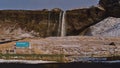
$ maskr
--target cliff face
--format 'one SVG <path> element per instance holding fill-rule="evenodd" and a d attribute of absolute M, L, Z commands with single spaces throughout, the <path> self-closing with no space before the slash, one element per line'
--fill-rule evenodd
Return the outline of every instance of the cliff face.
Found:
<path fill-rule="evenodd" d="M 66 23 L 68 24 L 67 29 L 67 35 L 84 35 L 84 34 L 88 29 L 89 31 L 89 27 L 97 23 L 98 23 L 104 19 L 108 17 L 118 17 L 119 19 L 120 15 L 120 0 L 100 0 L 98 6 L 94 7 L 93 5 L 93 7 L 80 9 L 68 10 L 66 16 L 67 20 Z M 106 23 L 105 21 L 104 23 Z"/>
<path fill-rule="evenodd" d="M 61 11 L 62 13 L 62 11 L 58 9 L 54 9 L 50 11 L 46 10 L 38 10 L 34 11 L 30 10 L 1 10 L 0 13 L 0 29 L 1 27 L 0 31 L 1 30 L 0 34 L 5 35 L 5 34 L 14 35 L 20 35 L 26 33 L 27 33 L 33 36 L 47 37 L 48 36 L 55 36 L 59 35 L 56 33 L 58 33 L 57 31 L 59 24 L 58 26 L 59 22 L 59 15 Z"/>
<path fill-rule="evenodd" d="M 12 35 L 21 36 L 21 35 L 24 36 L 24 35 L 31 36 L 47 37 L 50 36 L 60 36 L 61 31 L 62 21 L 63 16 L 66 16 L 65 17 L 65 21 L 66 25 L 65 26 L 66 30 L 66 34 L 67 36 L 80 35 L 84 35 L 84 33 L 88 30 L 90 26 L 94 25 L 106 18 L 109 17 L 113 16 L 114 17 L 120 17 L 120 0 L 100 0 L 99 2 L 99 6 L 93 6 L 89 8 L 76 9 L 64 11 L 67 13 L 64 15 L 62 10 L 57 8 L 58 9 L 54 9 L 50 11 L 47 10 L 47 9 L 32 11 L 34 10 L 0 10 L 0 26 L 1 30 L 0 34 L 3 35 L 9 35 L 7 34 L 14 36 Z"/>
<path fill-rule="evenodd" d="M 99 2 L 99 6 L 100 5 L 105 9 L 107 13 L 106 12 L 107 16 L 120 17 L 120 0 L 100 0 Z"/>
<path fill-rule="evenodd" d="M 92 25 L 98 23 L 96 22 L 100 21 L 105 18 L 105 11 L 100 9 L 97 7 L 92 7 L 88 8 L 81 9 L 69 10 L 65 12 L 67 13 L 66 16 L 67 30 L 67 35 L 78 35 L 87 28 Z"/>
<path fill-rule="evenodd" d="M 120 36 L 120 27 L 119 29 L 120 21 L 120 0 L 100 0 L 99 3 L 99 5 L 105 9 L 106 15 L 106 19 L 102 20 L 104 21 L 99 22 L 95 25 L 94 25 L 89 28 L 88 29 L 87 35 L 98 36 L 118 36 L 116 37 Z"/>

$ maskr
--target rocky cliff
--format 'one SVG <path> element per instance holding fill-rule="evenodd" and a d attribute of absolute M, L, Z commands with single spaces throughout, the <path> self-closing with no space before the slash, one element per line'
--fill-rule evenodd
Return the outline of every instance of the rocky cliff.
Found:
<path fill-rule="evenodd" d="M 20 35 L 26 34 L 34 36 L 46 37 L 49 36 L 55 36 L 59 35 L 57 34 L 59 23 L 60 16 L 59 16 L 62 11 L 63 10 L 58 9 L 54 9 L 50 11 L 49 11 L 45 9 L 43 10 L 0 10 L 0 29 L 1 27 L 0 32 L 1 30 L 0 34 L 3 35 L 17 35 L 22 36 Z"/>
<path fill-rule="evenodd" d="M 85 29 L 86 31 L 86 27 L 87 29 L 88 27 L 97 23 L 102 20 L 106 17 L 105 12 L 105 11 L 100 9 L 100 8 L 92 6 L 93 7 L 88 8 L 80 9 L 69 10 L 65 12 L 67 13 L 66 16 L 67 30 L 67 35 L 82 35 L 82 33 Z"/>
<path fill-rule="evenodd" d="M 56 36 L 60 36 L 61 32 L 62 22 L 63 15 L 64 17 L 65 15 L 65 28 L 66 34 L 67 36 L 80 35 L 84 35 L 84 33 L 88 30 L 90 26 L 94 25 L 106 18 L 109 17 L 120 17 L 120 0 L 100 0 L 98 6 L 92 6 L 88 8 L 84 8 L 69 10 L 63 11 L 67 13 L 64 15 L 62 10 L 57 8 L 50 10 L 45 9 L 41 10 L 0 10 L 0 25 L 1 31 L 0 33 L 1 35 L 10 36 L 31 37 L 41 37 Z"/>
<path fill-rule="evenodd" d="M 94 25 L 89 28 L 88 29 L 87 34 L 86 32 L 87 35 L 96 36 L 115 36 L 113 37 L 118 36 L 120 36 L 120 31 L 118 30 L 120 30 L 119 26 L 120 22 L 120 0 L 100 0 L 99 3 L 99 4 L 103 9 L 104 7 L 104 9 L 106 13 L 104 14 L 106 14 L 106 18 L 100 22 L 98 22 L 98 23 Z"/>
<path fill-rule="evenodd" d="M 99 3 L 99 5 L 103 7 L 106 11 L 106 15 L 109 16 L 116 17 L 120 17 L 120 0 L 100 0 Z"/>
<path fill-rule="evenodd" d="M 50 11 L 43 9 L 45 10 L 39 10 L 35 11 L 31 10 L 1 10 L 0 13 L 0 20 L 1 30 L 2 30 L 1 34 L 6 35 L 4 34 L 17 35 L 21 36 L 23 34 L 28 34 L 32 36 L 46 37 L 51 36 L 60 36 L 61 26 L 62 21 L 63 11 L 59 9 L 54 9 Z M 103 20 L 105 16 L 105 12 L 102 10 L 96 7 L 93 7 L 89 8 L 79 9 L 71 10 L 67 10 L 66 13 L 65 17 L 66 21 L 65 24 L 66 22 L 66 30 L 67 35 L 79 35 L 80 33 L 81 32 L 91 25 L 97 23 L 97 22 Z"/>
<path fill-rule="evenodd" d="M 89 8 L 77 9 L 70 10 L 66 11 L 67 13 L 66 15 L 68 27 L 67 25 L 67 35 L 84 35 L 84 34 L 89 28 L 89 27 L 98 23 L 104 19 L 110 17 L 115 17 L 119 18 L 120 16 L 120 0 L 100 0 L 98 5 L 97 6 L 93 6 Z M 106 23 L 105 21 L 104 23 Z"/>

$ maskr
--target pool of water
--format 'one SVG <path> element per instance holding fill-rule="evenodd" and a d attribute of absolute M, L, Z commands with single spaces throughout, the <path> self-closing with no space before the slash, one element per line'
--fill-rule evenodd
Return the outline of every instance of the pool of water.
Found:
<path fill-rule="evenodd" d="M 120 63 L 120 57 L 118 56 L 114 56 L 116 57 L 75 57 L 73 61 L 74 62 L 89 62 L 102 63 Z"/>
<path fill-rule="evenodd" d="M 115 57 L 101 58 L 87 58 L 89 57 L 85 58 L 86 57 L 82 58 L 77 58 L 76 57 L 75 62 L 63 63 L 42 63 L 30 64 L 26 63 L 28 64 L 24 63 L 20 63 L 16 62 L 18 63 L 13 62 L 9 63 L 0 63 L 0 68 L 9 68 L 7 67 L 12 68 L 120 68 L 120 62 L 119 57 Z"/>
<path fill-rule="evenodd" d="M 120 68 L 120 63 L 94 63 L 96 62 L 88 63 L 79 62 L 75 62 L 73 63 L 53 63 L 47 64 L 49 63 L 45 64 L 29 64 L 15 63 L 2 63 L 0 64 L 0 68 L 9 68 L 7 67 L 12 68 Z"/>

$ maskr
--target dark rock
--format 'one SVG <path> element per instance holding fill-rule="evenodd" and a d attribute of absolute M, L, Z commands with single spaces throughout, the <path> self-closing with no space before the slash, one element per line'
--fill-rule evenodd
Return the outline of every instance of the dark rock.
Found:
<path fill-rule="evenodd" d="M 20 31 L 18 32 L 17 32 L 18 34 L 21 33 L 21 34 L 24 33 L 32 33 L 32 35 L 37 36 L 43 37 L 52 36 L 57 36 L 57 33 L 59 21 L 59 15 L 61 11 L 57 9 L 54 9 L 54 12 L 53 10 L 51 11 L 46 10 L 48 9 L 44 9 L 42 10 L 0 10 L 0 29 L 1 27 L 0 32 L 1 30 L 0 34 L 4 34 L 2 35 L 9 34 L 16 34 L 16 32 L 17 31 Z M 19 30 L 20 29 L 22 30 Z"/>
<path fill-rule="evenodd" d="M 84 35 L 85 32 L 89 30 L 88 26 L 89 27 L 99 22 L 108 17 L 120 17 L 120 0 L 100 0 L 99 3 L 99 5 L 95 7 L 93 6 L 89 8 L 76 9 L 72 10 L 68 10 L 66 13 L 66 23 L 68 24 L 67 27 L 67 35 Z"/>
<path fill-rule="evenodd" d="M 120 17 L 120 0 L 100 0 L 99 3 L 99 5 L 103 7 L 105 9 L 108 16 L 119 17 Z"/>
<path fill-rule="evenodd" d="M 115 44 L 116 43 L 112 42 L 108 45 L 112 45 L 115 46 Z"/>
<path fill-rule="evenodd" d="M 81 33 L 90 26 L 97 23 L 98 22 L 105 18 L 105 11 L 100 9 L 97 7 L 91 6 L 93 7 L 88 8 L 78 9 L 70 10 L 66 11 L 66 15 L 67 29 L 67 35 L 79 35 Z"/>

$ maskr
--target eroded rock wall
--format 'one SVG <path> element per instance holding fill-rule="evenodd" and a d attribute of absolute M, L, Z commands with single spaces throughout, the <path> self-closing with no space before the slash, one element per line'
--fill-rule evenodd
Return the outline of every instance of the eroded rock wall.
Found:
<path fill-rule="evenodd" d="M 116 17 L 120 17 L 120 0 L 100 0 L 99 3 L 99 5 L 103 7 L 105 9 L 107 13 L 105 13 L 109 16 Z"/>
<path fill-rule="evenodd" d="M 67 35 L 81 35 L 81 31 L 82 32 L 90 26 L 94 24 L 95 24 L 100 21 L 106 17 L 105 15 L 105 11 L 100 9 L 97 7 L 91 6 L 93 7 L 88 8 L 80 9 L 69 10 L 65 12 L 67 12 L 66 16 L 67 20 L 66 18 L 67 28 Z"/>
<path fill-rule="evenodd" d="M 60 12 L 62 12 L 62 10 L 54 9 L 50 11 L 49 11 L 45 9 L 43 10 L 0 10 L 0 29 L 1 27 L 0 31 L 1 30 L 0 34 L 3 35 L 10 34 L 15 35 L 15 34 L 19 35 L 25 33 L 32 34 L 30 35 L 43 37 L 52 36 L 57 36 L 57 33 L 58 29 L 57 31 L 59 24 L 58 26 L 59 22 Z"/>
<path fill-rule="evenodd" d="M 89 7 L 91 8 L 76 9 L 65 11 L 67 12 L 66 16 L 67 20 L 66 22 L 68 26 L 67 27 L 67 35 L 84 35 L 85 32 L 89 30 L 89 27 L 98 23 L 104 19 L 110 17 L 115 17 L 119 18 L 120 16 L 120 0 L 100 0 L 98 5 L 94 7 L 95 6 Z M 104 23 L 106 23 L 105 21 Z M 112 29 L 112 26 L 111 27 Z"/>

